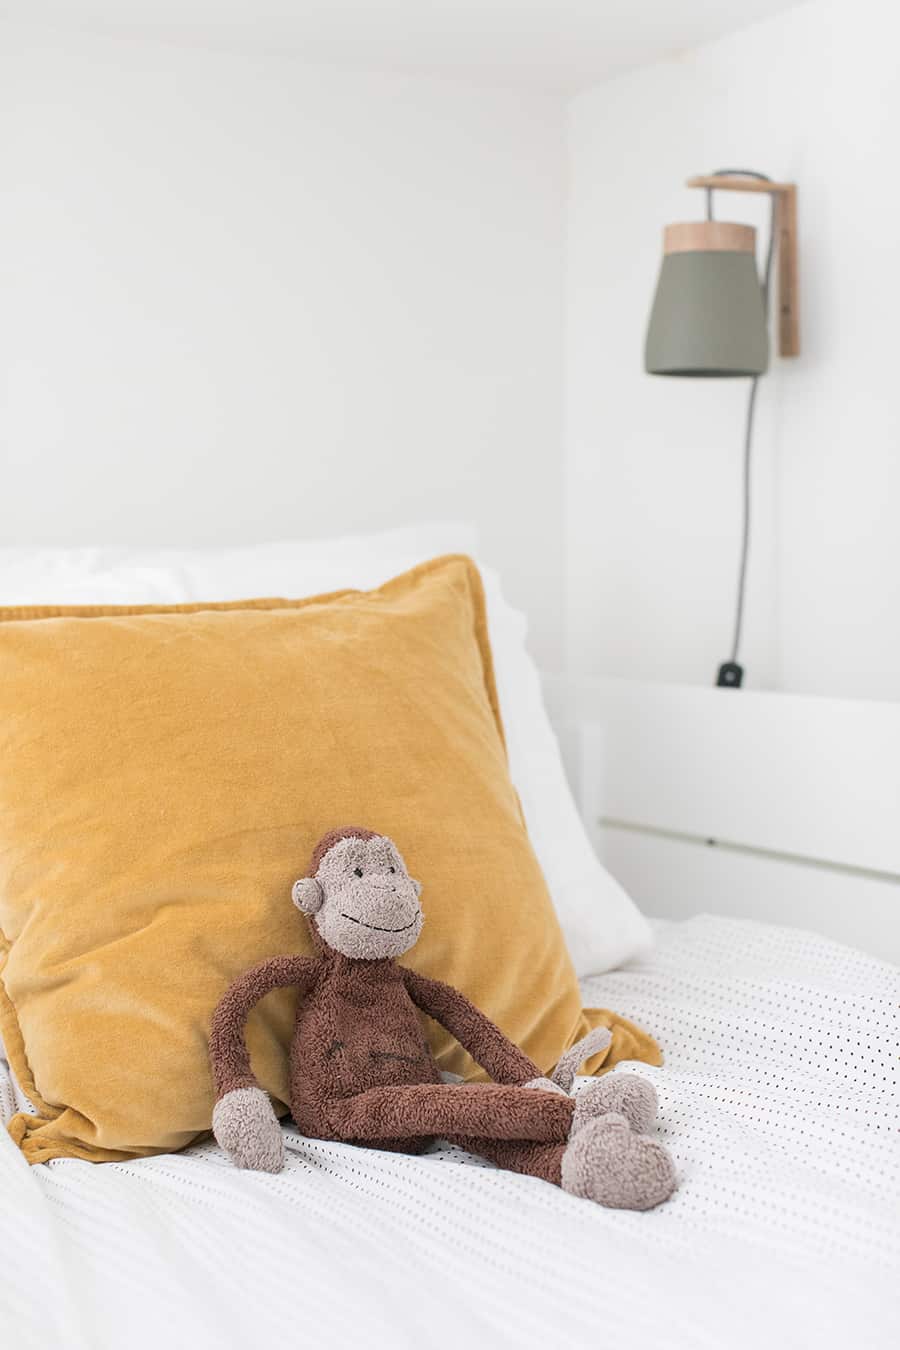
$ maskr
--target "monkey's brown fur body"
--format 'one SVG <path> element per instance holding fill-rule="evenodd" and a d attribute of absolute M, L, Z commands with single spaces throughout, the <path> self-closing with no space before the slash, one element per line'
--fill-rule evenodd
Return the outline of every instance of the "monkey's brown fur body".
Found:
<path fill-rule="evenodd" d="M 512 1170 L 532 1172 L 558 1184 L 562 1151 L 572 1123 L 573 1101 L 569 1097 L 522 1087 L 525 1082 L 541 1077 L 539 1068 L 453 987 L 417 975 L 390 960 L 356 961 L 326 950 L 319 958 L 277 957 L 256 966 L 233 985 L 217 1008 L 210 1045 L 217 1099 L 236 1089 L 256 1086 L 241 1030 L 250 1008 L 273 987 L 295 984 L 300 994 L 290 1055 L 291 1114 L 306 1137 L 336 1140 L 401 1152 L 421 1153 L 436 1136 L 448 1137 Z M 444 1085 L 425 1038 L 416 1007 L 436 1017 L 491 1075 L 493 1084 Z M 535 1150 L 532 1140 L 553 1145 Z"/>
<path fill-rule="evenodd" d="M 630 1132 L 655 1112 L 655 1095 L 647 1081 L 620 1073 L 597 1082 L 597 1091 L 574 1099 L 541 1075 L 541 1069 L 455 988 L 397 965 L 393 955 L 413 945 L 422 924 L 417 889 L 392 842 L 363 829 L 345 829 L 326 835 L 313 856 L 310 879 L 295 884 L 295 902 L 308 914 L 317 956 L 277 956 L 254 967 L 231 986 L 214 1013 L 209 1050 L 217 1099 L 216 1135 L 239 1165 L 278 1171 L 283 1149 L 271 1111 L 253 1076 L 243 1030 L 250 1009 L 273 987 L 297 986 L 298 1004 L 290 1054 L 290 1107 L 295 1122 L 304 1136 L 412 1153 L 421 1152 L 435 1136 L 445 1137 L 507 1169 L 527 1173 L 607 1203 L 644 1208 L 666 1197 L 675 1181 L 662 1146 Z M 445 1084 L 425 1038 L 420 1011 L 440 1022 L 495 1081 L 489 1083 Z M 588 1171 L 623 1166 L 624 1201 L 615 1185 L 597 1194 Z M 267 1155 L 257 1145 L 262 1133 L 273 1147 Z M 326 932 L 345 949 L 337 950 L 326 940 Z M 652 1184 L 642 1184 L 649 1164 Z"/>

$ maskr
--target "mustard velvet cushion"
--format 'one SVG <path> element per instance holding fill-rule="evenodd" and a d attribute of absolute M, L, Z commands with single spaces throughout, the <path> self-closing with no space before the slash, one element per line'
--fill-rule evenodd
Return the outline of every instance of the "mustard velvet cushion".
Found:
<path fill-rule="evenodd" d="M 369 593 L 348 592 L 300 601 L 262 600 L 240 604 L 0 610 L 0 1029 L 15 1073 L 38 1113 L 14 1117 L 9 1130 L 31 1163 L 58 1157 L 114 1160 L 181 1148 L 210 1127 L 213 1093 L 206 1059 L 210 1015 L 230 981 L 271 954 L 308 951 L 305 927 L 291 903 L 291 887 L 324 830 L 347 822 L 369 826 L 397 840 L 422 888 L 426 927 L 408 963 L 461 988 L 546 1070 L 586 1027 L 601 1021 L 615 1029 L 607 1065 L 622 1057 L 659 1058 L 653 1042 L 621 1018 L 581 1009 L 578 986 L 507 770 L 479 574 L 468 558 L 448 557 L 422 566 Z M 250 1018 L 247 1035 L 260 1081 L 282 1105 L 295 996 L 283 990 L 268 996 Z M 432 1026 L 434 1047 L 442 1067 L 475 1077 L 474 1065 L 445 1033 Z"/>

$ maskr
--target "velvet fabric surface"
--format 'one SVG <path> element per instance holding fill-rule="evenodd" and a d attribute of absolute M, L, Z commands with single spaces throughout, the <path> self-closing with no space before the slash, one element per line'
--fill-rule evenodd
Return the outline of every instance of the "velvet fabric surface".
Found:
<path fill-rule="evenodd" d="M 602 1010 L 583 1011 L 573 968 L 508 775 L 478 571 L 465 557 L 451 556 L 423 565 L 377 589 L 306 599 L 162 607 L 158 606 L 0 609 L 0 1027 L 13 1070 L 37 1111 L 13 1117 L 9 1131 L 31 1162 L 70 1156 L 102 1162 L 180 1148 L 210 1128 L 213 1099 L 205 1049 L 214 1007 L 237 974 L 272 955 L 310 950 L 289 902 L 292 884 L 317 838 L 337 819 L 363 819 L 401 842 L 413 874 L 423 880 L 424 932 L 403 963 L 459 987 L 545 1072 L 590 1025 L 607 1024 L 614 1034 L 603 1067 L 625 1057 L 660 1062 L 655 1043 L 630 1023 Z M 296 994 L 282 990 L 269 995 L 249 1019 L 248 1041 L 259 1082 L 281 1106 L 288 1101 L 287 1064 Z M 480 1073 L 451 1037 L 431 1025 L 429 1041 L 441 1067 L 474 1079 Z"/>

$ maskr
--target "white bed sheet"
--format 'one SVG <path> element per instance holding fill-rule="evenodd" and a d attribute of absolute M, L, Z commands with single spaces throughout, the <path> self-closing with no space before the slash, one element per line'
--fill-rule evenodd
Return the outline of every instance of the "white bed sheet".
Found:
<path fill-rule="evenodd" d="M 69 1160 L 29 1169 L 6 1136 L 0 1139 L 1 1344 L 11 1350 L 56 1344 L 74 1350 L 253 1347 L 268 1344 L 332 1347 L 614 1347 L 619 1350 L 768 1347 L 895 1347 L 900 1339 L 900 1102 L 897 1083 L 900 1036 L 900 970 L 818 937 L 762 924 L 707 917 L 659 926 L 655 952 L 629 968 L 585 981 L 585 1001 L 615 1007 L 655 1032 L 667 1052 L 664 1068 L 632 1067 L 652 1078 L 661 1096 L 661 1131 L 680 1168 L 681 1187 L 672 1202 L 648 1214 L 616 1213 L 568 1197 L 544 1183 L 501 1173 L 447 1148 L 413 1159 L 305 1140 L 288 1131 L 288 1167 L 278 1178 L 237 1172 L 210 1143 L 177 1155 L 101 1167 Z M 14 1086 L 0 1073 L 0 1110 L 12 1113 Z"/>

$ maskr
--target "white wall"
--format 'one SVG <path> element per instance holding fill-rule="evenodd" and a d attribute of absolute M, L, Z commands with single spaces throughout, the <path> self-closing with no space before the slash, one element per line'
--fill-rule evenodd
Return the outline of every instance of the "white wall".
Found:
<path fill-rule="evenodd" d="M 755 453 L 755 523 L 744 657 L 752 684 L 801 692 L 897 699 L 900 693 L 900 398 L 897 394 L 900 182 L 895 169 L 900 141 L 899 20 L 894 6 L 863 0 L 856 3 L 814 3 L 673 61 L 617 79 L 577 97 L 570 109 L 570 200 L 568 266 L 567 532 L 570 663 L 577 670 L 672 681 L 709 682 L 729 646 L 737 562 L 741 438 L 746 382 L 663 380 L 641 372 L 644 329 L 659 263 L 663 223 L 702 215 L 703 195 L 682 188 L 685 177 L 725 166 L 751 167 L 799 183 L 802 357 L 775 362 L 761 389 Z M 717 195 L 718 216 L 761 223 L 764 213 L 744 197 Z"/>
<path fill-rule="evenodd" d="M 485 556 L 503 571 L 512 599 L 530 611 L 534 649 L 545 665 L 559 665 L 561 649 L 563 488 L 561 409 L 563 304 L 564 116 L 560 99 L 401 77 L 315 71 L 290 63 L 0 26 L 0 543 L 244 541 L 351 530 L 427 518 L 470 518 L 479 525 Z"/>
<path fill-rule="evenodd" d="M 821 0 L 687 56 L 598 86 L 570 104 L 568 251 L 564 250 L 564 107 L 556 98 L 408 78 L 314 70 L 292 63 L 0 26 L 0 542 L 240 541 L 385 525 L 426 517 L 473 517 L 516 602 L 530 611 L 535 652 L 546 667 L 561 665 L 563 615 L 573 669 L 673 681 L 709 681 L 729 642 L 737 557 L 743 383 L 652 380 L 641 372 L 643 334 L 665 221 L 700 214 L 703 200 L 681 186 L 687 174 L 735 162 L 799 181 L 804 355 L 774 366 L 762 389 L 756 445 L 755 518 L 745 657 L 753 685 L 838 695 L 896 697 L 900 691 L 899 399 L 895 398 L 898 180 L 892 170 L 900 131 L 894 10 L 873 0 L 832 5 Z M 568 301 L 566 451 L 561 430 L 563 265 Z M 719 212 L 762 223 L 759 204 L 720 195 Z"/>

